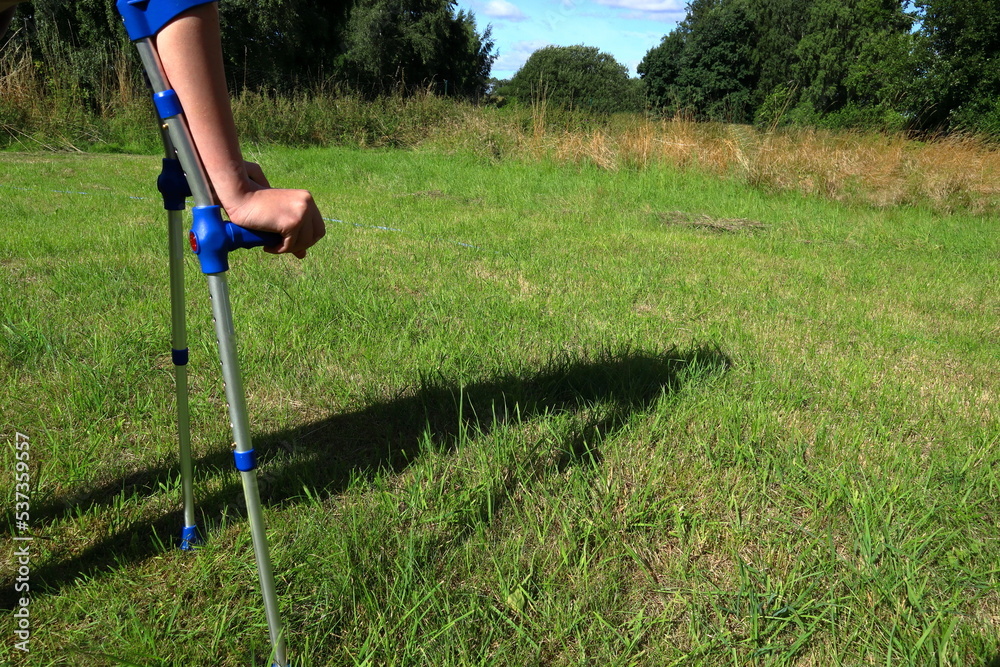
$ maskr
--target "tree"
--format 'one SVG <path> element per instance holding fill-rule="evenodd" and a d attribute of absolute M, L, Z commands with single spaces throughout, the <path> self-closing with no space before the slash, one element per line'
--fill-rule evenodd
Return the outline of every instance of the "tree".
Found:
<path fill-rule="evenodd" d="M 911 26 L 911 19 L 904 11 L 905 0 L 813 0 L 805 32 L 796 49 L 797 61 L 793 71 L 800 90 L 799 113 L 821 115 L 836 112 L 848 105 L 863 106 L 872 100 L 857 99 L 854 94 L 859 90 L 847 86 L 853 70 L 859 68 L 871 70 L 873 58 L 890 55 L 882 50 L 869 45 L 882 44 L 908 34 Z"/>
<path fill-rule="evenodd" d="M 907 121 L 906 113 L 916 73 L 913 55 L 912 16 L 906 12 L 907 0 L 691 0 L 685 20 L 647 55 L 640 67 L 650 102 L 666 109 L 688 108 L 700 118 L 770 125 L 792 119 L 802 122 L 859 123 L 897 128 Z"/>
<path fill-rule="evenodd" d="M 677 81 L 681 71 L 680 61 L 689 32 L 681 26 L 662 38 L 660 44 L 649 51 L 637 67 L 637 72 L 643 84 L 646 98 L 651 107 L 666 109 L 676 106 L 679 96 Z"/>
<path fill-rule="evenodd" d="M 68 90 L 73 90 L 90 104 L 96 105 L 96 93 L 102 88 L 114 85 L 113 79 L 117 57 L 124 53 L 136 74 L 140 65 L 112 3 L 101 0 L 35 0 L 34 2 L 21 5 L 11 28 L 12 38 L 31 51 L 34 62 L 49 66 L 42 72 L 50 85 Z"/>
<path fill-rule="evenodd" d="M 367 92 L 380 93 L 404 83 L 410 86 L 435 85 L 440 92 L 472 96 L 484 93 L 495 54 L 489 28 L 480 33 L 470 12 L 456 11 L 455 0 L 227 0 L 219 4 L 223 47 L 230 87 L 235 92 L 245 88 L 272 91 L 284 94 L 330 80 L 355 85 Z M 14 39 L 31 50 L 43 76 L 59 86 L 84 93 L 108 86 L 122 55 L 129 61 L 128 73 L 139 71 L 138 61 L 110 0 L 36 0 L 19 8 Z"/>
<path fill-rule="evenodd" d="M 352 0 L 327 0 L 320 2 L 301 0 L 228 0 L 220 3 L 220 18 L 226 67 L 232 89 L 236 91 L 244 89 L 269 90 L 286 93 L 300 85 L 307 85 L 323 77 L 336 74 L 336 60 L 342 50 L 346 25 L 352 4 Z"/>
<path fill-rule="evenodd" d="M 1000 135 L 1000 3 L 995 0 L 917 0 L 920 24 L 918 62 L 921 74 L 921 86 L 914 96 L 916 104 L 914 111 L 919 117 L 921 127 L 931 129 L 952 127 L 987 131 Z"/>
<path fill-rule="evenodd" d="M 755 32 L 743 2 L 720 2 L 699 17 L 686 44 L 680 63 L 681 69 L 676 83 L 681 93 L 680 102 L 695 109 L 702 118 L 734 122 L 748 122 L 753 116 L 751 98 L 759 77 L 758 69 L 755 65 Z"/>
<path fill-rule="evenodd" d="M 599 51 L 596 47 L 579 46 L 548 46 L 534 52 L 508 83 L 498 90 L 499 95 L 508 96 L 525 103 L 532 103 L 544 98 L 549 103 L 568 108 L 586 109 L 600 113 L 635 111 L 641 108 L 641 94 L 635 83 L 628 75 L 627 67 L 616 61 L 613 56 Z"/>
<path fill-rule="evenodd" d="M 744 1 L 739 0 L 695 0 L 688 4 L 688 14 L 684 21 L 644 58 L 638 69 L 644 81 L 650 102 L 670 110 L 691 110 L 698 118 L 744 122 L 753 117 L 752 95 L 759 77 L 759 68 L 755 64 L 756 34 Z"/>
<path fill-rule="evenodd" d="M 433 85 L 440 92 L 472 97 L 485 93 L 492 64 L 496 57 L 489 27 L 481 35 L 476 29 L 474 14 L 462 10 L 455 13 L 455 0 L 358 0 L 351 13 L 345 32 L 345 50 L 339 62 L 343 75 L 354 85 L 367 92 L 380 93 L 401 85 L 405 87 Z"/>
<path fill-rule="evenodd" d="M 751 99 L 752 106 L 758 108 L 773 96 L 784 104 L 793 96 L 796 88 L 793 73 L 797 60 L 796 49 L 805 34 L 810 11 L 813 0 L 754 0 L 745 4 L 748 17 L 754 31 L 752 60 L 757 71 L 757 84 Z"/>
<path fill-rule="evenodd" d="M 859 46 L 855 61 L 851 64 L 844 82 L 847 99 L 845 107 L 837 113 L 841 125 L 862 126 L 884 130 L 899 130 L 917 126 L 919 114 L 913 112 L 914 105 L 919 103 L 919 98 L 913 95 L 921 90 L 915 56 L 916 36 L 909 31 L 891 27 L 879 29 Z"/>

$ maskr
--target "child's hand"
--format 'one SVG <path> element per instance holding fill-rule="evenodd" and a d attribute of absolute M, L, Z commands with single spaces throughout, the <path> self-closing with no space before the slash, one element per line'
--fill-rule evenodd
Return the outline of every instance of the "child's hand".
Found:
<path fill-rule="evenodd" d="M 325 234 L 325 226 L 321 214 L 310 193 L 305 190 L 271 188 L 258 164 L 247 162 L 245 168 L 250 182 L 245 190 L 233 199 L 222 202 L 230 220 L 236 224 L 249 229 L 279 233 L 283 238 L 283 243 L 275 248 L 265 248 L 269 253 L 291 253 L 301 259 L 305 257 L 307 249 L 320 240 Z"/>
<path fill-rule="evenodd" d="M 244 167 L 250 180 L 260 186 L 267 188 L 271 187 L 260 165 L 254 162 L 244 161 Z"/>

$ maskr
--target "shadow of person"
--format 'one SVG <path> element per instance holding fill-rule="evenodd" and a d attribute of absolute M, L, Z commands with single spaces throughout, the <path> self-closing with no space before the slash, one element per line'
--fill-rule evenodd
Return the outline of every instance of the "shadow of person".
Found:
<path fill-rule="evenodd" d="M 732 362 L 715 346 L 699 346 L 685 350 L 675 348 L 662 352 L 635 350 L 559 356 L 540 368 L 524 373 L 511 373 L 464 385 L 439 375 L 422 375 L 416 389 L 394 398 L 374 402 L 363 408 L 280 432 L 254 435 L 259 464 L 263 472 L 262 499 L 267 505 L 302 502 L 301 489 L 309 488 L 312 499 L 333 497 L 358 480 L 371 480 L 376 474 L 401 472 L 430 447 L 445 452 L 484 437 L 499 426 L 567 412 L 579 416 L 579 427 L 568 432 L 560 447 L 558 470 L 574 464 L 599 465 L 601 440 L 626 424 L 633 415 L 650 409 L 659 399 L 680 389 L 684 384 L 727 370 Z M 153 556 L 164 549 L 161 537 L 179 532 L 179 510 L 154 519 L 120 526 L 114 533 L 65 558 L 32 565 L 31 592 L 53 592 L 82 575 L 90 576 Z M 113 513 L 116 497 L 156 494 L 177 475 L 175 466 L 163 466 L 111 481 L 87 492 L 83 501 L 56 497 L 33 511 L 31 520 L 36 530 L 48 523 L 101 507 Z M 201 531 L 209 532 L 233 515 L 233 499 L 239 497 L 240 484 L 234 481 L 198 498 Z M 195 461 L 199 478 L 222 476 L 233 459 L 227 448 Z M 0 606 L 8 610 L 16 605 L 13 574 L 5 573 Z"/>

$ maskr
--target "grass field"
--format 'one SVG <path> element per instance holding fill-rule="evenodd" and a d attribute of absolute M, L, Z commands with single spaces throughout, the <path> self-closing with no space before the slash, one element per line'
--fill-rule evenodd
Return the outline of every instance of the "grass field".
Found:
<path fill-rule="evenodd" d="M 230 286 L 289 650 L 294 665 L 1000 665 L 1000 324 L 1000 244 L 995 217 L 963 211 L 840 203 L 792 192 L 768 193 L 734 180 L 664 165 L 637 170 L 425 150 L 269 149 L 256 156 L 276 185 L 308 185 L 330 221 L 323 243 L 303 262 L 253 251 L 233 257 Z M 159 160 L 152 157 L 0 153 L 0 437 L 4 438 L 0 578 L 6 610 L 15 608 L 15 432 L 31 441 L 31 653 L 15 651 L 13 633 L 4 630 L 0 658 L 16 665 L 262 665 L 268 656 L 267 633 L 237 481 L 204 280 L 188 258 L 192 423 L 205 546 L 192 555 L 173 548 L 180 525 L 163 213 L 151 191 Z"/>

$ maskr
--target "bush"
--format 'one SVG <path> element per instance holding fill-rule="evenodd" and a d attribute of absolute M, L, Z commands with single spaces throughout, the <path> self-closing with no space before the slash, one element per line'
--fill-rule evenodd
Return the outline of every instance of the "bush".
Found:
<path fill-rule="evenodd" d="M 566 109 L 583 109 L 598 113 L 607 113 L 637 111 L 643 107 L 642 87 L 638 80 L 629 79 L 627 68 L 608 54 L 600 52 L 596 47 L 574 46 L 567 47 L 549 46 L 534 52 L 528 60 L 509 82 L 499 87 L 496 93 L 498 97 L 512 98 L 523 104 L 536 104 L 544 100 L 548 104 Z"/>
<path fill-rule="evenodd" d="M 982 135 L 994 140 L 1000 140 L 1000 95 L 991 99 L 980 100 L 975 104 L 964 105 L 953 113 L 953 123 L 955 128 L 962 132 Z"/>
<path fill-rule="evenodd" d="M 842 108 L 824 116 L 816 122 L 818 126 L 836 130 L 845 129 L 856 129 L 891 133 L 903 131 L 907 124 L 907 118 L 898 111 L 885 104 L 869 106 L 861 106 L 853 103 L 849 103 Z"/>

